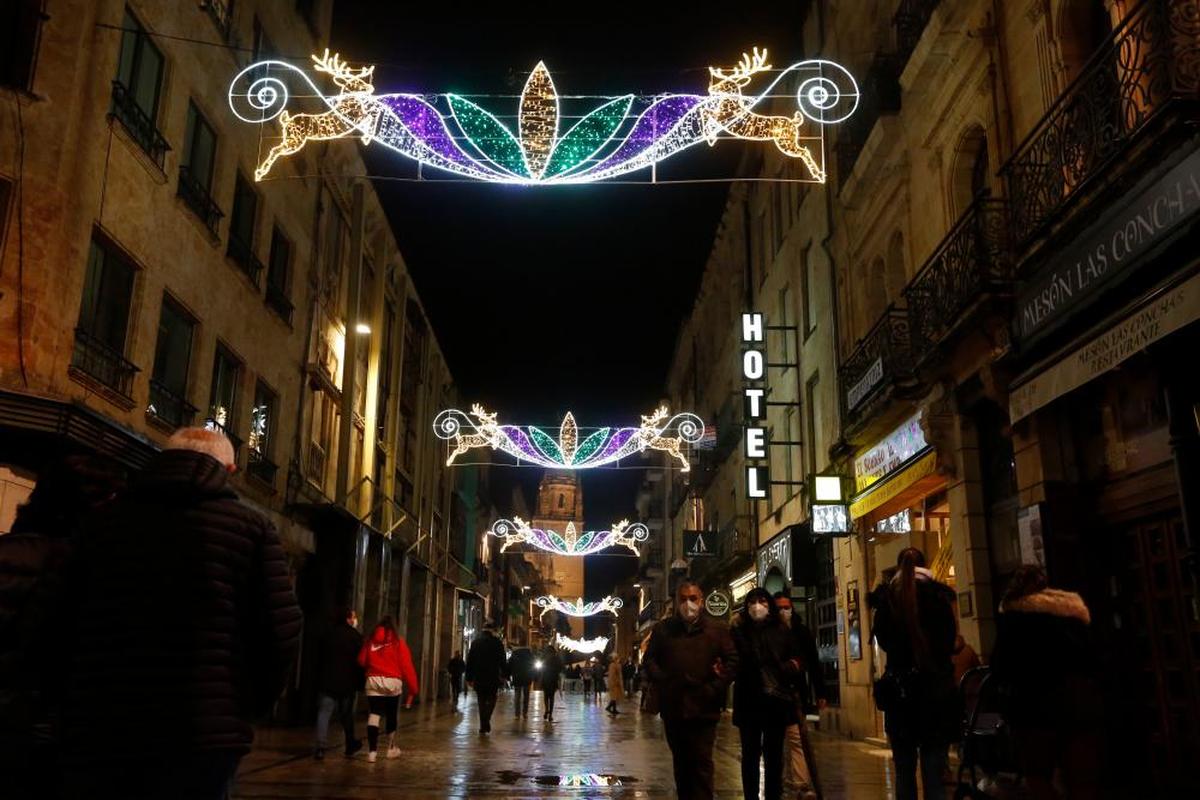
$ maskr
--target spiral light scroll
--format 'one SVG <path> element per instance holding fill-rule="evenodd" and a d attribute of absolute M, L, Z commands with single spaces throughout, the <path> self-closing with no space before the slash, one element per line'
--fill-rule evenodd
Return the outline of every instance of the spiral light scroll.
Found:
<path fill-rule="evenodd" d="M 797 100 L 801 113 L 809 119 L 822 124 L 834 124 L 845 120 L 857 109 L 860 97 L 857 84 L 850 72 L 837 63 L 822 59 L 814 59 L 801 62 L 794 68 L 807 71 L 817 70 L 818 74 L 802 80 L 797 91 Z"/>

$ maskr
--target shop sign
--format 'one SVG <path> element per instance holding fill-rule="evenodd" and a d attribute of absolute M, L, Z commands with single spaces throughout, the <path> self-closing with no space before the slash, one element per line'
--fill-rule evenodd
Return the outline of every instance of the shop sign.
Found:
<path fill-rule="evenodd" d="M 1019 296 L 1015 323 L 1017 340 L 1025 341 L 1040 335 L 1117 276 L 1133 267 L 1141 257 L 1200 209 L 1200 149 L 1189 156 L 1111 217 L 1091 228 L 1053 260 L 1054 267 L 1031 282 Z"/>
<path fill-rule="evenodd" d="M 1111 369 L 1142 349 L 1200 318 L 1200 274 L 1174 287 L 1161 293 L 1115 325 L 1043 372 L 1010 392 L 1010 418 L 1015 422 Z"/>
<path fill-rule="evenodd" d="M 850 532 L 850 524 L 848 508 L 845 504 L 815 503 L 811 505 L 811 529 L 814 534 L 845 534 Z"/>
<path fill-rule="evenodd" d="M 718 535 L 713 531 L 683 531 L 683 540 L 684 554 L 687 558 L 710 557 L 716 557 L 716 551 L 712 548 L 713 540 Z"/>
<path fill-rule="evenodd" d="M 933 473 L 936 467 L 936 452 L 930 451 L 880 486 L 873 488 L 870 492 L 850 504 L 850 515 L 852 519 L 858 519 L 892 499 L 921 479 Z"/>
<path fill-rule="evenodd" d="M 882 358 L 880 355 L 873 363 L 864 375 L 853 385 L 847 390 L 847 410 L 852 412 L 877 385 L 882 379 L 884 374 Z"/>
<path fill-rule="evenodd" d="M 744 434 L 744 454 L 747 461 L 758 461 L 766 458 L 768 445 L 767 439 L 765 390 L 762 385 L 766 375 L 765 322 L 762 313 L 754 312 L 741 314 L 741 335 L 744 348 L 742 355 L 746 428 Z M 769 482 L 769 470 L 765 467 L 748 464 L 746 468 L 746 494 L 749 499 L 763 499 L 767 497 Z"/>
<path fill-rule="evenodd" d="M 737 603 L 741 601 L 749 591 L 757 586 L 756 575 L 756 571 L 752 569 L 730 582 L 730 586 L 732 602 Z"/>
<path fill-rule="evenodd" d="M 899 426 L 878 443 L 859 455 L 854 461 L 856 490 L 860 493 L 875 483 L 881 480 L 928 446 L 921 425 L 921 412 L 918 412 Z"/>
<path fill-rule="evenodd" d="M 890 516 L 880 520 L 876 524 L 876 532 L 883 534 L 906 534 L 911 532 L 911 512 L 907 508 L 902 510 Z"/>
<path fill-rule="evenodd" d="M 720 590 L 712 591 L 706 598 L 705 603 L 705 608 L 708 614 L 714 617 L 725 617 L 729 612 L 731 605 L 730 597 L 724 592 Z"/>
<path fill-rule="evenodd" d="M 792 533 L 790 529 L 778 535 L 760 547 L 757 556 L 757 579 L 759 585 L 764 585 L 767 575 L 771 569 L 777 567 L 785 578 L 788 584 L 792 584 Z"/>

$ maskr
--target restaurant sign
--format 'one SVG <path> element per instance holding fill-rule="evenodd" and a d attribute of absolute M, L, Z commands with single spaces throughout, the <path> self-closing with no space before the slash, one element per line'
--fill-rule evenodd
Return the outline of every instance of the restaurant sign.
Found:
<path fill-rule="evenodd" d="M 895 429 L 879 442 L 856 457 L 854 464 L 856 492 L 860 493 L 891 473 L 928 446 L 921 425 L 921 412 L 918 412 Z"/>

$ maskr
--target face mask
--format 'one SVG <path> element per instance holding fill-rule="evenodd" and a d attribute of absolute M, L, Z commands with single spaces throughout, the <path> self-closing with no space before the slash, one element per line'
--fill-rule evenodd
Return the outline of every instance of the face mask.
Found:
<path fill-rule="evenodd" d="M 748 612 L 751 618 L 755 621 L 761 621 L 767 618 L 769 612 L 766 606 L 761 604 L 753 604 L 748 607 Z"/>
<path fill-rule="evenodd" d="M 789 608 L 779 610 L 781 618 L 784 622 L 790 622 L 793 611 Z"/>
<path fill-rule="evenodd" d="M 689 622 L 693 622 L 698 619 L 700 611 L 700 606 L 699 602 L 688 600 L 680 605 L 680 613 L 683 618 Z"/>

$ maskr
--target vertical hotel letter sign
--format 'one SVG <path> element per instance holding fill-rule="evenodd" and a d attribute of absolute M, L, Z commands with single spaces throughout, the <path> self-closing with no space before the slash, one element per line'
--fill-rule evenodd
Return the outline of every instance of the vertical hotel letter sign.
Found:
<path fill-rule="evenodd" d="M 749 499 L 766 499 L 770 478 L 769 467 L 761 464 L 767 457 L 768 448 L 767 413 L 765 382 L 766 369 L 765 324 L 762 313 L 742 313 L 742 370 L 744 381 L 744 417 L 745 421 L 744 452 L 746 460 L 746 492 Z"/>

